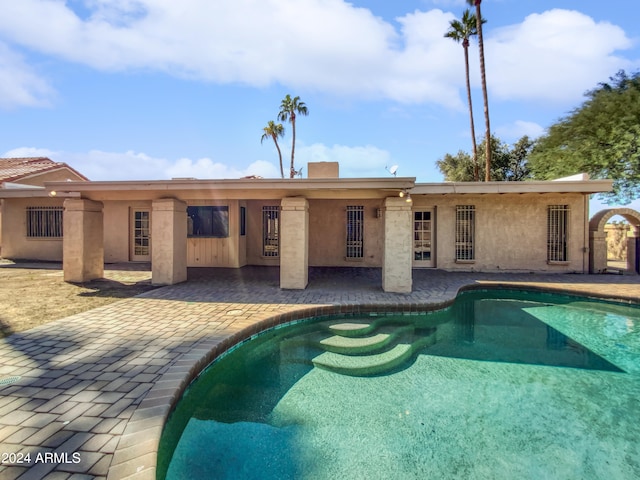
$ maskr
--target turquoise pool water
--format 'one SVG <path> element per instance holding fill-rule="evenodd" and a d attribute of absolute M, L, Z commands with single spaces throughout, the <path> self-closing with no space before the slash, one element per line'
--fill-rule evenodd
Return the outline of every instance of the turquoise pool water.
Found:
<path fill-rule="evenodd" d="M 542 479 L 640 479 L 640 308 L 559 295 L 504 291 L 464 292 L 449 309 L 418 315 L 381 315 L 315 319 L 271 330 L 235 348 L 213 363 L 187 390 L 166 425 L 159 452 L 158 478 L 177 479 L 460 479 Z"/>

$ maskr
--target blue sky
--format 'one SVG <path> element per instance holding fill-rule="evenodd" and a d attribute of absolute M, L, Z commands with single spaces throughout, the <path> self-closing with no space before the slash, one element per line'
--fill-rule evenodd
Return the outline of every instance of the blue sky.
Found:
<path fill-rule="evenodd" d="M 385 166 L 399 165 L 398 176 L 415 176 L 419 182 L 443 181 L 434 162 L 446 154 L 471 149 L 465 92 L 462 46 L 444 37 L 450 21 L 466 9 L 464 0 L 353 0 L 180 0 L 0 0 L 0 153 L 4 156 L 45 156 L 68 163 L 93 180 L 160 179 L 176 177 L 235 178 L 250 174 L 279 177 L 277 154 L 273 142 L 260 142 L 263 127 L 277 116 L 280 102 L 287 93 L 300 96 L 310 113 L 297 122 L 296 166 L 305 168 L 308 161 L 340 161 L 342 177 L 386 176 Z M 590 1 L 550 0 L 484 0 L 485 44 L 492 130 L 507 144 L 526 134 L 535 137 L 584 100 L 583 93 L 623 69 L 632 72 L 640 68 L 640 27 L 628 0 Z M 476 44 L 470 49 L 476 128 L 480 136 L 484 130 Z M 291 139 L 289 127 L 281 143 L 285 164 L 290 156 Z"/>

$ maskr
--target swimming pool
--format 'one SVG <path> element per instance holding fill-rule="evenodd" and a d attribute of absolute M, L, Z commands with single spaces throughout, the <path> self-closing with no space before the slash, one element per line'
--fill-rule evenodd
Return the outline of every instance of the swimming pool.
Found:
<path fill-rule="evenodd" d="M 159 447 L 158 478 L 273 478 L 312 479 L 357 478 L 640 478 L 640 308 L 577 297 L 518 291 L 466 291 L 447 309 L 418 315 L 372 315 L 309 319 L 269 330 L 225 353 L 188 388 L 167 422 Z"/>

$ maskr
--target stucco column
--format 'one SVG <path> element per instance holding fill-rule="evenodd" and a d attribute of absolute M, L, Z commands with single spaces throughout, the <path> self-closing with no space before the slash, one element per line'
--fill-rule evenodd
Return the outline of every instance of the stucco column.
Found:
<path fill-rule="evenodd" d="M 640 237 L 640 226 L 636 226 L 632 225 L 627 237 L 627 269 L 633 272 L 639 273 L 638 268 L 637 247 L 638 238 Z"/>
<path fill-rule="evenodd" d="M 64 278 L 65 282 L 79 283 L 88 281 L 104 277 L 103 203 L 82 199 L 66 199 L 64 203 L 63 224 L 63 266 Z"/>
<path fill-rule="evenodd" d="M 306 198 L 297 197 L 282 199 L 281 204 L 280 235 L 280 287 L 284 289 L 305 289 L 308 283 L 309 216 L 309 206 Z"/>
<path fill-rule="evenodd" d="M 384 229 L 384 245 L 382 275 L 382 287 L 385 292 L 410 293 L 412 289 L 412 254 L 413 250 L 412 233 L 412 203 L 398 197 L 390 197 L 385 200 Z"/>
<path fill-rule="evenodd" d="M 607 252 L 606 235 L 604 232 L 596 231 L 589 231 L 589 254 L 590 266 L 589 273 L 603 273 L 607 267 Z"/>
<path fill-rule="evenodd" d="M 175 199 L 159 199 L 152 202 L 151 240 L 152 260 L 152 285 L 170 285 L 182 282 L 187 280 L 187 204 Z"/>

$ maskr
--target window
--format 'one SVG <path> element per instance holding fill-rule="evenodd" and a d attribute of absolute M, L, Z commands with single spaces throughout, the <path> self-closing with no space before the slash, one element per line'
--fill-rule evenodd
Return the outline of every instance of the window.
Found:
<path fill-rule="evenodd" d="M 240 236 L 246 236 L 246 209 L 243 205 L 240 208 Z"/>
<path fill-rule="evenodd" d="M 278 257 L 279 253 L 279 206 L 263 206 L 263 256 L 268 257 Z"/>
<path fill-rule="evenodd" d="M 564 262 L 568 261 L 567 248 L 567 241 L 568 223 L 569 209 L 567 205 L 549 205 L 547 213 L 547 262 Z"/>
<path fill-rule="evenodd" d="M 27 207 L 27 237 L 32 238 L 61 238 L 63 235 L 63 207 Z"/>
<path fill-rule="evenodd" d="M 188 222 L 188 237 L 214 237 L 221 238 L 229 236 L 229 217 L 228 206 L 192 206 L 187 208 Z"/>
<path fill-rule="evenodd" d="M 364 257 L 363 233 L 364 225 L 364 206 L 347 206 L 346 259 L 359 259 Z"/>
<path fill-rule="evenodd" d="M 475 230 L 475 206 L 468 206 L 456 206 L 455 257 L 456 261 L 471 261 L 475 260 L 475 250 L 474 246 Z"/>

